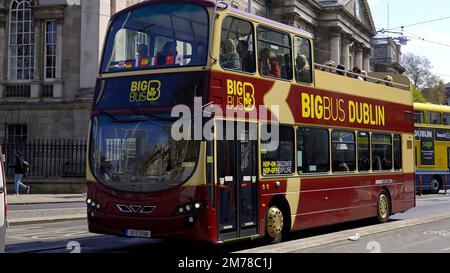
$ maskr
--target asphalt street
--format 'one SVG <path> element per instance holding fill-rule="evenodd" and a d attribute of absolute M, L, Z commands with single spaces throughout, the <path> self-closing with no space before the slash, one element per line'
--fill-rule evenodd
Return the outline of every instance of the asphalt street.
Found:
<path fill-rule="evenodd" d="M 79 252 L 87 253 L 120 252 L 128 253 L 132 252 L 158 253 L 165 252 L 169 253 L 175 249 L 182 252 L 187 251 L 194 253 L 233 252 L 263 246 L 263 242 L 258 240 L 241 242 L 219 247 L 184 241 L 120 238 L 119 237 L 93 234 L 88 232 L 86 220 L 73 221 L 17 226 L 10 227 L 7 232 L 6 252 L 12 253 L 25 252 L 54 252 L 58 253 Z M 450 220 L 446 220 L 384 233 L 366 237 L 357 242 L 343 242 L 303 250 L 300 252 L 359 252 L 368 253 L 369 242 L 377 247 L 379 242 L 382 251 L 391 252 L 445 252 L 450 246 L 450 232 L 449 228 Z M 427 195 L 417 198 L 417 207 L 405 213 L 392 216 L 391 221 L 398 221 L 442 213 L 450 213 L 450 196 L 438 195 Z M 374 224 L 372 220 L 364 220 L 321 228 L 317 228 L 293 233 L 287 239 L 291 241 L 303 239 L 361 227 L 369 226 Z M 11 206 L 12 210 L 30 209 L 57 208 L 73 208 L 84 207 L 83 203 L 73 203 L 71 204 L 19 205 Z"/>

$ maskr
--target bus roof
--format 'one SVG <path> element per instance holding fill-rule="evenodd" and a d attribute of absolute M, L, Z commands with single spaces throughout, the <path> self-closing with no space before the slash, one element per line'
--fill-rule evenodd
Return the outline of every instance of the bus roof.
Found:
<path fill-rule="evenodd" d="M 313 39 L 314 39 L 314 36 L 310 33 L 304 30 L 293 27 L 267 18 L 252 14 L 243 11 L 230 7 L 226 9 L 233 13 L 243 16 L 247 17 L 247 18 L 267 24 L 268 26 L 272 26 L 283 29 L 306 38 Z"/>
<path fill-rule="evenodd" d="M 445 112 L 450 113 L 450 106 L 446 105 L 440 105 L 429 103 L 414 103 L 414 110 L 430 111 L 435 112 Z"/>
<path fill-rule="evenodd" d="M 124 9 L 116 13 L 112 16 L 111 15 L 111 20 L 112 20 L 121 15 L 137 8 L 143 7 L 148 5 L 151 4 L 161 3 L 180 2 L 196 4 L 199 4 L 206 7 L 213 7 L 217 4 L 215 0 L 146 0 L 141 2 Z"/>

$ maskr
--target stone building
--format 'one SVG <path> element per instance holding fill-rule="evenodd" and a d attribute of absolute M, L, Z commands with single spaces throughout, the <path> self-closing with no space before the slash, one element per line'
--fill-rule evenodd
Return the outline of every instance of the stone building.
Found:
<path fill-rule="evenodd" d="M 252 11 L 254 13 L 305 30 L 311 33 L 315 36 L 315 63 L 323 63 L 330 59 L 341 65 L 344 65 L 348 70 L 356 66 L 368 71 L 370 70 L 371 47 L 371 39 L 376 33 L 375 27 L 367 0 L 291 0 L 287 1 L 273 0 L 249 0 L 253 2 Z M 248 0 L 230 0 L 231 5 L 248 11 Z"/>
<path fill-rule="evenodd" d="M 103 38 L 110 15 L 121 9 L 139 1 L 132 0 L 0 0 L 0 142 L 19 143 L 35 138 L 60 138 L 83 139 L 87 136 L 90 109 L 97 71 L 100 50 L 103 42 Z"/>
<path fill-rule="evenodd" d="M 372 70 L 379 72 L 391 72 L 399 74 L 403 74 L 406 70 L 401 64 L 401 45 L 396 42 L 392 37 L 375 37 L 372 41 L 373 50 L 373 54 L 371 62 Z"/>
<path fill-rule="evenodd" d="M 16 143 L 35 138 L 85 138 L 87 133 L 91 103 L 101 50 L 109 18 L 116 12 L 140 0 L 0 0 L 0 144 L 5 140 Z M 342 64 L 347 68 L 358 66 L 368 71 L 370 67 L 371 45 L 370 41 L 376 32 L 367 0 L 251 0 L 252 12 L 309 31 L 315 35 L 315 63 L 322 63 L 330 59 Z M 248 9 L 248 0 L 227 1 L 233 6 L 243 10 Z"/>

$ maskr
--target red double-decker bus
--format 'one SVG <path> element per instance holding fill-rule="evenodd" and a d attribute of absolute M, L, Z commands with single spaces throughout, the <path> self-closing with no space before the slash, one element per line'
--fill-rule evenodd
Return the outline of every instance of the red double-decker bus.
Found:
<path fill-rule="evenodd" d="M 149 0 L 119 12 L 110 21 L 97 83 L 91 118 L 87 174 L 89 232 L 133 237 L 193 239 L 215 243 L 222 243 L 239 239 L 265 237 L 271 241 L 280 241 L 283 235 L 292 231 L 373 217 L 384 223 L 394 213 L 403 212 L 415 206 L 413 147 L 414 133 L 412 93 L 407 79 L 394 76 L 395 87 L 338 75 L 333 68 L 314 69 L 313 36 L 307 32 L 230 8 L 227 4 L 209 0 Z M 186 111 L 202 110 L 201 114 L 177 119 L 173 114 L 179 106 Z M 263 136 L 265 131 L 278 132 L 276 144 Z M 210 137 L 196 138 L 198 119 L 202 132 L 208 131 Z M 190 135 L 191 139 L 174 137 L 174 132 Z M 214 113 L 205 118 L 204 113 L 214 108 Z"/>

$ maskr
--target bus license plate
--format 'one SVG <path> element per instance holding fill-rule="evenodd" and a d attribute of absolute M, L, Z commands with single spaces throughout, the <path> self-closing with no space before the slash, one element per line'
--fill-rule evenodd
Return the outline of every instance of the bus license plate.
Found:
<path fill-rule="evenodd" d="M 137 230 L 127 229 L 126 232 L 126 236 L 129 237 L 146 238 L 151 238 L 151 231 L 147 230 Z"/>

